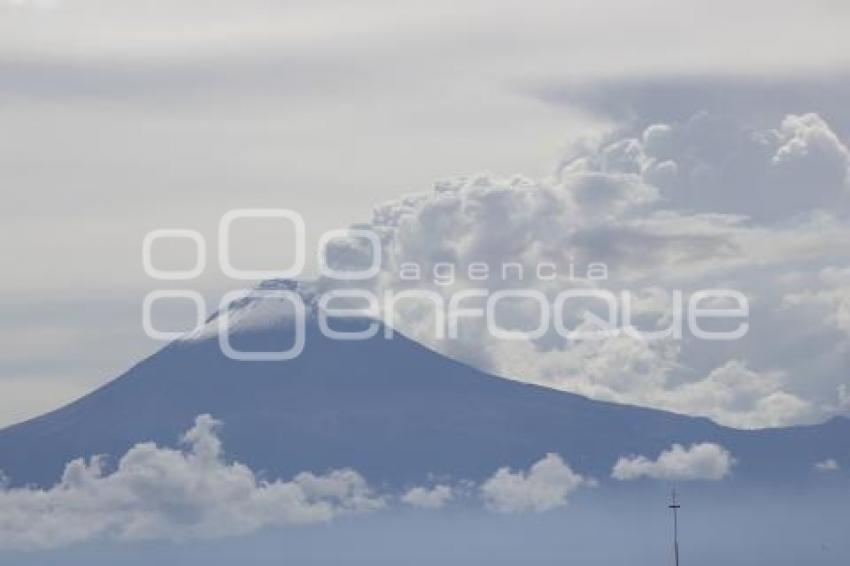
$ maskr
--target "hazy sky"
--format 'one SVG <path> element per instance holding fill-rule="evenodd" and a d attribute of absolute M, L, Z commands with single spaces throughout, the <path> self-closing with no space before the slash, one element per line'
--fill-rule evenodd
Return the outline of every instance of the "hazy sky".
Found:
<path fill-rule="evenodd" d="M 199 229 L 212 241 L 219 216 L 232 207 L 287 207 L 303 213 L 312 239 L 324 230 L 371 219 L 373 207 L 409 192 L 429 190 L 435 180 L 485 171 L 538 178 L 553 174 L 573 142 L 591 134 L 626 137 L 657 121 L 684 123 L 693 113 L 706 109 L 760 128 L 779 130 L 786 115 L 817 112 L 827 125 L 789 126 L 790 137 L 805 145 L 809 131 L 825 129 L 846 142 L 850 126 L 846 108 L 850 6 L 844 1 L 675 2 L 353 2 L 37 0 L 0 0 L 0 188 L 0 254 L 4 264 L 0 285 L 0 424 L 8 424 L 57 406 L 110 379 L 160 346 L 144 337 L 139 316 L 144 293 L 156 286 L 141 270 L 141 241 L 149 229 L 179 227 Z M 829 279 L 819 288 L 807 283 L 795 291 L 845 293 L 846 256 L 811 267 Z M 233 285 L 211 268 L 195 287 L 213 296 Z M 823 406 L 828 393 L 799 385 L 793 395 Z M 842 383 L 831 361 L 822 368 L 831 392 Z M 244 247 L 244 254 L 260 258 L 277 249 Z M 818 417 L 841 411 L 837 405 L 810 414 Z M 761 363 L 760 376 L 782 370 Z M 716 212 L 712 203 L 699 201 L 697 209 Z M 830 147 L 840 165 L 842 142 Z M 833 177 L 814 179 L 826 187 Z M 834 234 L 847 235 L 839 221 Z"/>

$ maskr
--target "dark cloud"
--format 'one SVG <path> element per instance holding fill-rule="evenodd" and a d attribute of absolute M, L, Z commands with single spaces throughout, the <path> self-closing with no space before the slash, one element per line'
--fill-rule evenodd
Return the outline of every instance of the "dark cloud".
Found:
<path fill-rule="evenodd" d="M 623 122 L 644 126 L 657 122 L 685 121 L 701 110 L 724 116 L 729 122 L 766 126 L 789 114 L 815 112 L 821 115 L 843 135 L 850 133 L 850 107 L 844 102 L 850 98 L 850 74 L 788 75 L 674 75 L 622 77 L 594 81 L 552 82 L 527 88 L 529 92 L 549 103 L 575 105 L 597 114 Z"/>

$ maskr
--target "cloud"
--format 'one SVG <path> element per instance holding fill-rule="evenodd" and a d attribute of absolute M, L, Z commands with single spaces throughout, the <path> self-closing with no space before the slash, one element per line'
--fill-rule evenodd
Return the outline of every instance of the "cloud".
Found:
<path fill-rule="evenodd" d="M 580 487 L 593 485 L 593 481 L 576 473 L 557 454 L 549 453 L 542 459 L 532 465 L 528 471 L 513 471 L 508 468 L 501 468 L 480 486 L 480 493 L 487 508 L 502 513 L 542 512 L 566 505 L 568 496 Z"/>
<path fill-rule="evenodd" d="M 642 124 L 667 123 L 686 119 L 698 112 L 707 111 L 716 115 L 724 115 L 741 124 L 756 120 L 763 123 L 785 116 L 790 109 L 813 108 L 838 121 L 839 126 L 847 125 L 850 115 L 840 102 L 850 95 L 850 83 L 845 73 L 818 72 L 786 73 L 769 76 L 762 74 L 747 76 L 723 73 L 705 73 L 671 74 L 661 72 L 652 76 L 636 75 L 578 82 L 567 84 L 556 82 L 542 83 L 533 92 L 547 103 L 577 105 L 593 113 L 613 118 L 622 123 L 636 120 Z"/>
<path fill-rule="evenodd" d="M 699 443 L 686 448 L 676 443 L 669 449 L 661 453 L 655 461 L 639 455 L 619 458 L 610 475 L 617 480 L 634 480 L 644 477 L 656 479 L 680 481 L 689 480 L 721 480 L 730 473 L 735 461 L 729 452 L 721 446 L 711 443 Z"/>
<path fill-rule="evenodd" d="M 463 319 L 458 340 L 436 337 L 434 308 L 426 301 L 398 304 L 392 325 L 439 352 L 500 375 L 606 400 L 705 416 L 730 427 L 757 428 L 817 422 L 847 411 L 837 392 L 850 385 L 845 369 L 850 340 L 850 310 L 845 273 L 850 267 L 850 250 L 839 243 L 850 239 L 850 151 L 825 119 L 814 113 L 787 115 L 767 125 L 751 126 L 703 111 L 680 122 L 656 123 L 581 140 L 565 150 L 552 175 L 540 178 L 480 174 L 440 181 L 430 193 L 417 194 L 378 205 L 369 226 L 383 241 L 382 273 L 374 282 L 375 291 L 417 289 L 436 293 L 447 302 L 452 294 L 465 289 L 536 289 L 551 301 L 564 289 L 628 290 L 634 298 L 636 314 L 631 327 L 660 334 L 648 341 L 626 333 L 596 341 L 566 340 L 552 332 L 534 340 L 504 341 L 491 336 L 481 319 Z M 724 344 L 664 334 L 675 320 L 673 292 L 715 288 L 739 290 L 750 301 L 748 335 Z M 503 300 L 494 311 L 501 326 L 513 329 L 536 328 L 539 310 Z M 568 328 L 583 327 L 600 306 L 575 304 L 562 315 Z M 360 266 L 369 261 L 355 244 L 339 242 L 341 260 Z M 609 267 L 605 280 L 589 280 L 585 268 L 596 261 Z M 458 275 L 443 283 L 432 273 L 445 262 L 454 266 Z M 491 272 L 483 281 L 470 276 L 467 267 L 484 263 Z M 538 265 L 556 265 L 557 271 L 551 279 L 535 276 Z M 400 276 L 404 265 L 418 265 L 422 274 L 414 280 Z M 505 264 L 518 265 L 523 275 L 502 275 Z"/>
<path fill-rule="evenodd" d="M 132 541 L 201 539 L 245 535 L 262 529 L 325 523 L 341 516 L 362 514 L 386 509 L 392 499 L 418 509 L 440 510 L 455 500 L 470 500 L 477 492 L 487 509 L 501 513 L 540 512 L 566 505 L 568 496 L 580 487 L 597 485 L 595 481 L 576 473 L 558 455 L 550 453 L 523 472 L 502 468 L 481 484 L 467 480 L 412 488 L 398 496 L 374 491 L 360 474 L 350 469 L 333 470 L 321 475 L 303 471 L 288 481 L 260 479 L 249 467 L 237 462 L 226 462 L 217 430 L 222 424 L 208 415 L 199 415 L 193 427 L 181 437 L 182 449 L 163 448 L 151 443 L 139 443 L 128 450 L 109 474 L 102 455 L 69 462 L 60 481 L 48 490 L 34 487 L 11 488 L 5 475 L 0 472 L 0 550 L 38 550 L 55 548 L 92 540 Z"/>
<path fill-rule="evenodd" d="M 784 308 L 791 310 L 800 309 L 816 314 L 822 322 L 826 322 L 850 338 L 850 267 L 842 269 L 833 267 L 826 267 L 819 271 L 812 280 L 808 281 L 805 288 L 798 289 L 785 295 L 782 299 Z"/>
<path fill-rule="evenodd" d="M 415 507 L 429 509 L 439 509 L 443 507 L 453 499 L 455 495 L 453 488 L 447 485 L 437 485 L 432 488 L 418 486 L 411 489 L 402 495 L 401 501 L 406 504 Z"/>
<path fill-rule="evenodd" d="M 244 534 L 269 526 L 301 525 L 328 521 L 342 514 L 369 512 L 384 507 L 384 500 L 373 493 L 362 476 L 351 470 L 336 470 L 320 476 L 305 471 L 289 481 L 267 481 L 259 479 L 252 470 L 242 464 L 225 462 L 216 429 L 221 424 L 208 415 L 201 415 L 182 439 L 186 449 L 174 450 L 143 442 L 132 447 L 120 460 L 114 472 L 106 475 L 102 456 L 68 463 L 60 482 L 51 489 L 21 488 L 0 490 L 0 548 L 35 548 L 54 547 L 95 538 L 125 540 L 202 538 Z"/>
<path fill-rule="evenodd" d="M 840 470 L 840 466 L 835 459 L 830 458 L 822 461 L 816 462 L 813 466 L 817 471 L 824 472 L 831 472 Z"/>
<path fill-rule="evenodd" d="M 684 410 L 690 414 L 712 417 L 718 421 L 731 426 L 747 429 L 781 426 L 788 422 L 803 422 L 811 420 L 817 413 L 816 408 L 809 402 L 784 390 L 781 385 L 783 377 L 773 372 L 756 372 L 749 368 L 742 361 L 733 359 L 713 370 L 703 379 L 673 387 L 664 392 L 661 404 L 673 409 Z"/>
<path fill-rule="evenodd" d="M 745 215 L 756 220 L 773 223 L 806 213 L 818 208 L 847 207 L 850 194 L 848 175 L 850 168 L 850 151 L 822 117 L 814 113 L 785 116 L 775 128 L 748 129 L 723 117 L 700 112 L 682 122 L 652 124 L 637 136 L 581 147 L 579 152 L 567 155 L 562 166 L 565 172 L 592 171 L 609 177 L 630 172 L 646 183 L 659 189 L 665 208 L 682 210 Z"/>

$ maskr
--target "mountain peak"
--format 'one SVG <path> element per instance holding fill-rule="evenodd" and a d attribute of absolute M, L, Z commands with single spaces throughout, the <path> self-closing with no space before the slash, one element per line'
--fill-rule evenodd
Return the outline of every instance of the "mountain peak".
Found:
<path fill-rule="evenodd" d="M 276 278 L 274 279 L 269 279 L 261 281 L 255 288 L 258 290 L 281 290 L 298 291 L 313 282 L 298 281 L 300 280 L 285 278 Z"/>
<path fill-rule="evenodd" d="M 281 296 L 276 296 L 274 292 L 293 292 L 299 296 L 304 307 L 306 319 L 311 319 L 315 313 L 317 298 L 316 282 L 311 280 L 304 281 L 291 279 L 270 279 L 262 281 L 249 291 L 233 291 L 234 295 L 224 295 L 226 306 L 221 308 L 210 316 L 203 327 L 182 337 L 180 341 L 199 341 L 216 338 L 219 334 L 222 320 L 227 319 L 227 331 L 230 335 L 282 326 L 288 326 L 293 319 L 296 307 L 292 300 Z"/>

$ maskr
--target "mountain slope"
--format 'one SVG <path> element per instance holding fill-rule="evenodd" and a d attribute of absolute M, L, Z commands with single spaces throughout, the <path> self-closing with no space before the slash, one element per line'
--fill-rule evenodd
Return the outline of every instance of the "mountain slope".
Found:
<path fill-rule="evenodd" d="M 422 480 L 431 473 L 478 480 L 502 465 L 526 466 L 548 452 L 560 452 L 577 471 L 605 479 L 619 455 L 642 454 L 653 457 L 673 443 L 715 441 L 730 449 L 738 461 L 735 478 L 767 481 L 805 478 L 814 462 L 849 454 L 850 422 L 840 418 L 818 426 L 743 432 L 722 427 L 706 419 L 589 400 L 579 396 L 494 377 L 444 357 L 398 334 L 391 340 L 379 335 L 366 341 L 337 341 L 323 337 L 312 320 L 308 325 L 305 350 L 299 358 L 284 362 L 237 362 L 222 355 L 213 331 L 173 343 L 99 390 L 57 411 L 0 431 L 0 467 L 14 483 L 50 484 L 57 480 L 66 462 L 76 457 L 102 453 L 118 457 L 135 443 L 149 440 L 172 446 L 197 414 L 208 413 L 225 422 L 222 435 L 228 455 L 272 476 L 353 466 L 372 482 L 399 485 Z M 262 324 L 246 324 L 235 331 L 240 349 L 277 350 L 292 340 L 291 318 L 264 316 Z M 248 320 L 259 303 L 248 301 L 236 306 Z M 365 321 L 333 320 L 334 328 L 362 326 Z"/>

